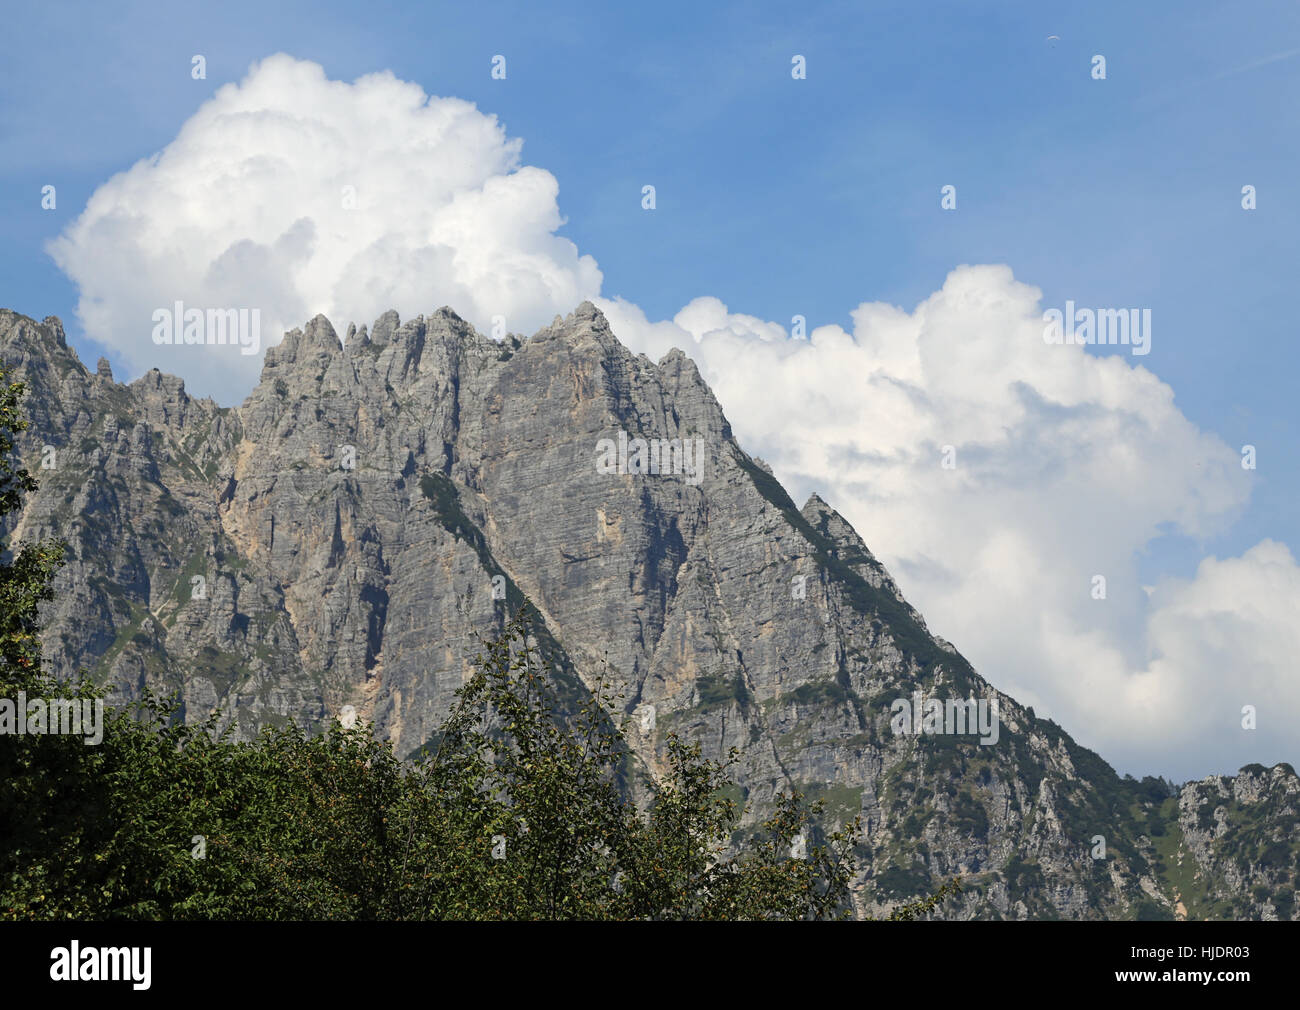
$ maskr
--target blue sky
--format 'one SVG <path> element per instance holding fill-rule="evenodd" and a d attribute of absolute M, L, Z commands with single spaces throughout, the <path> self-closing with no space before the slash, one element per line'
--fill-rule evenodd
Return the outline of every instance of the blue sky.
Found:
<path fill-rule="evenodd" d="M 557 177 L 564 235 L 600 261 L 604 295 L 632 300 L 652 319 L 665 319 L 702 294 L 759 319 L 851 327 L 849 311 L 864 301 L 890 302 L 910 311 L 961 264 L 1003 263 L 1043 293 L 1043 305 L 1148 306 L 1153 317 L 1152 353 L 1137 361 L 1171 386 L 1182 414 L 1232 447 L 1256 444 L 1260 460 L 1248 504 L 1236 524 L 1199 544 L 1178 533 L 1146 543 L 1137 564 L 1142 578 L 1191 577 L 1204 555 L 1235 556 L 1267 536 L 1300 553 L 1300 411 L 1296 410 L 1295 288 L 1300 255 L 1299 196 L 1300 7 L 1293 3 L 913 3 L 866 4 L 413 4 L 401 11 L 383 5 L 224 3 L 14 5 L 5 15 L 12 43 L 0 68 L 0 215 L 0 304 L 35 316 L 60 315 L 84 361 L 105 352 L 78 328 L 76 285 L 54 265 L 44 245 L 77 217 L 98 185 L 170 143 L 201 102 L 275 51 L 318 62 L 337 81 L 388 68 L 431 94 L 471 100 L 524 140 L 523 161 Z M 647 182 L 657 186 L 658 212 L 643 214 L 638 193 Z M 507 80 L 491 80 L 490 59 L 500 52 L 509 60 Z M 58 185 L 58 210 L 40 210 L 40 189 Z M 940 211 L 939 189 L 957 187 L 958 210 Z M 791 82 L 790 57 L 807 57 L 807 81 Z M 190 80 L 190 56 L 206 56 L 207 80 Z M 1257 187 L 1258 210 L 1241 209 L 1241 186 Z M 1090 59 L 1105 55 L 1107 80 L 1090 78 Z M 119 379 L 132 372 L 110 349 Z"/>

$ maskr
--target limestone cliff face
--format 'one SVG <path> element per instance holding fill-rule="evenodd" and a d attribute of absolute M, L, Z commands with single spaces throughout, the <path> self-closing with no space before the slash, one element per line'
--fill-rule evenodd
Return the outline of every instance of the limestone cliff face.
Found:
<path fill-rule="evenodd" d="M 404 755 L 433 735 L 484 636 L 525 597 L 539 610 L 560 689 L 579 694 L 603 675 L 622 697 L 616 712 L 647 777 L 657 773 L 669 730 L 699 741 L 715 758 L 735 746 L 747 826 L 760 817 L 777 792 L 794 786 L 826 801 L 830 824 L 861 814 L 866 828 L 858 907 L 869 912 L 960 874 L 967 890 L 949 914 L 971 917 L 1174 915 L 1184 859 L 1223 899 L 1208 910 L 1240 916 L 1288 917 L 1294 907 L 1294 852 L 1281 870 L 1246 874 L 1205 826 L 1159 783 L 1122 780 L 1099 758 L 983 681 L 951 645 L 935 638 L 849 524 L 816 495 L 799 510 L 763 463 L 746 454 L 691 360 L 676 350 L 657 363 L 626 350 L 590 303 L 529 338 L 486 339 L 449 309 L 402 323 L 394 312 L 342 336 L 320 315 L 267 351 L 260 383 L 239 409 L 189 397 L 181 381 L 154 370 L 126 386 L 114 382 L 106 362 L 90 373 L 67 346 L 60 323 L 0 311 L 0 361 L 28 386 L 22 460 L 41 482 L 12 531 L 19 540 L 56 535 L 70 544 L 45 632 L 47 662 L 62 677 L 84 669 L 130 698 L 145 685 L 181 692 L 186 719 L 218 711 L 243 734 L 287 718 L 315 727 L 351 703 Z M 967 734 L 897 733 L 896 702 L 975 698 L 999 706 L 996 743 Z M 654 444 L 654 473 L 637 473 L 638 438 Z M 1294 798 L 1295 773 L 1279 765 L 1273 787 Z M 631 714 L 654 707 L 653 728 Z"/>

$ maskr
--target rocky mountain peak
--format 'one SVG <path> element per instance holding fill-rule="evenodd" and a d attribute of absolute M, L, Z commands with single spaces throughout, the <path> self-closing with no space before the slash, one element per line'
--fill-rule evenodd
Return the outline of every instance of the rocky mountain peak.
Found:
<path fill-rule="evenodd" d="M 337 353 L 341 348 L 341 344 L 337 334 L 329 320 L 322 314 L 318 314 L 309 321 L 302 331 L 301 350 L 319 350 L 329 354 Z"/>
<path fill-rule="evenodd" d="M 693 362 L 679 350 L 654 363 L 624 347 L 597 308 L 587 302 L 527 340 L 490 341 L 448 308 L 403 323 L 395 311 L 339 336 L 319 315 L 266 351 L 261 381 L 237 410 L 190 397 L 180 379 L 154 369 L 125 386 L 88 372 L 66 346 L 61 327 L 0 310 L 0 360 L 29 386 L 18 456 L 31 462 L 53 445 L 59 458 L 10 530 L 18 540 L 60 535 L 70 547 L 45 616 L 45 660 L 60 677 L 87 670 L 126 700 L 147 686 L 181 695 L 185 719 L 217 718 L 241 737 L 290 718 L 318 731 L 350 704 L 404 757 L 431 739 L 469 673 L 479 644 L 526 600 L 536 608 L 559 709 L 570 712 L 600 685 L 615 694 L 608 713 L 628 731 L 628 790 L 663 773 L 669 732 L 722 759 L 733 748 L 743 831 L 752 831 L 788 787 L 825 802 L 827 828 L 861 816 L 866 829 L 856 908 L 869 913 L 963 876 L 962 916 L 1083 918 L 1175 911 L 1175 887 L 1198 887 L 1181 899 L 1189 910 L 1289 918 L 1294 907 L 1295 847 L 1288 834 L 1300 790 L 1285 766 L 1173 789 L 1122 779 L 1098 757 L 988 684 L 950 644 L 935 638 L 852 526 L 817 494 L 798 509 L 773 473 L 746 453 Z M 895 709 L 926 700 L 972 702 L 984 723 L 930 733 Z M 1090 855 L 1097 834 L 1108 841 L 1104 868 Z"/>
<path fill-rule="evenodd" d="M 60 348 L 67 348 L 65 329 L 60 318 L 56 316 L 51 315 L 46 317 L 42 320 L 42 324 Z"/>
<path fill-rule="evenodd" d="M 380 315 L 375 321 L 371 330 L 370 337 L 371 342 L 379 345 L 388 344 L 401 323 L 399 315 L 395 310 L 388 310 Z"/>

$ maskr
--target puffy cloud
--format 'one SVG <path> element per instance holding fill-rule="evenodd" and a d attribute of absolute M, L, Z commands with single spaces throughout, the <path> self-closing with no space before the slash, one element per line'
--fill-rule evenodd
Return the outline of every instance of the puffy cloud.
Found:
<path fill-rule="evenodd" d="M 1228 527 L 1248 499 L 1249 479 L 1232 447 L 1193 426 L 1175 406 L 1173 392 L 1134 357 L 1044 343 L 1041 294 L 1002 266 L 959 267 L 914 310 L 866 302 L 851 312 L 850 329 L 826 324 L 793 341 L 781 325 L 732 311 L 715 297 L 696 298 L 670 320 L 650 320 L 632 301 L 599 298 L 602 277 L 594 261 L 561 237 L 555 177 L 519 163 L 520 144 L 467 102 L 433 97 L 385 72 L 346 83 L 328 80 L 319 66 L 280 55 L 264 61 L 201 107 L 166 149 L 103 184 L 51 252 L 82 289 L 79 311 L 90 336 L 118 349 L 137 371 L 157 365 L 231 401 L 248 391 L 261 359 L 222 348 L 158 348 L 150 341 L 151 313 L 178 300 L 199 307 L 262 307 L 264 343 L 320 311 L 337 322 L 370 320 L 389 307 L 407 317 L 448 303 L 483 330 L 500 314 L 512 331 L 529 332 L 592 296 L 624 342 L 656 359 L 676 345 L 695 358 L 747 448 L 767 459 L 797 498 L 816 489 L 853 523 L 937 632 L 955 643 L 994 684 L 1056 719 L 1082 741 L 1133 772 L 1187 776 L 1231 770 L 1248 761 L 1292 760 L 1300 696 L 1294 672 L 1300 570 L 1283 546 L 1265 541 L 1238 559 L 1206 560 L 1192 579 L 1140 586 L 1136 560 L 1152 540 L 1170 531 L 1202 539 Z M 1257 706 L 1258 730 L 1241 730 L 1241 707 Z M 1106 578 L 1106 599 L 1094 599 L 1095 576 Z M 355 209 L 343 205 L 344 186 L 356 192 Z"/>
<path fill-rule="evenodd" d="M 181 301 L 187 308 L 259 308 L 263 347 L 320 311 L 336 321 L 369 321 L 389 307 L 407 317 L 448 304 L 485 331 L 498 314 L 512 331 L 529 332 L 599 291 L 602 278 L 593 259 L 559 236 L 558 185 L 551 173 L 519 164 L 521 141 L 508 139 L 498 121 L 461 99 L 429 97 L 417 86 L 384 71 L 348 83 L 328 80 L 321 66 L 280 54 L 256 64 L 242 82 L 224 86 L 190 118 L 167 148 L 107 181 L 92 195 L 83 213 L 49 247 L 54 260 L 80 285 L 78 313 L 90 337 L 118 351 L 136 372 L 156 365 L 186 377 L 191 387 L 229 402 L 245 396 L 260 370 L 260 355 L 242 355 L 228 347 L 157 347 L 151 339 L 154 311 Z"/>
<path fill-rule="evenodd" d="M 1147 626 L 1149 662 L 1141 672 L 1128 679 L 1124 709 L 1146 719 L 1149 733 L 1156 739 L 1173 740 L 1197 755 L 1200 762 L 1231 769 L 1252 761 L 1268 765 L 1280 761 L 1295 761 L 1296 727 L 1300 712 L 1300 678 L 1296 674 L 1296 658 L 1300 653 L 1300 568 L 1285 545 L 1266 539 L 1237 558 L 1203 560 L 1192 580 L 1167 580 L 1153 591 L 1153 611 Z M 1254 708 L 1256 729 L 1245 728 L 1245 705 Z"/>
<path fill-rule="evenodd" d="M 1300 611 L 1300 570 L 1279 545 L 1262 544 L 1237 561 L 1206 562 L 1191 583 L 1164 583 L 1148 595 L 1138 579 L 1137 558 L 1152 540 L 1171 531 L 1202 539 L 1228 527 L 1248 499 L 1249 479 L 1236 450 L 1192 425 L 1175 406 L 1172 389 L 1126 355 L 1098 356 L 1079 346 L 1046 344 L 1040 292 L 1001 266 L 961 267 L 912 312 L 868 302 L 851 312 L 852 333 L 834 325 L 815 328 L 807 341 L 785 339 L 777 325 L 730 313 L 715 298 L 696 299 L 669 321 L 652 323 L 626 301 L 598 301 L 622 339 L 654 356 L 675 343 L 695 358 L 747 448 L 765 458 L 798 499 L 816 489 L 852 522 L 936 631 L 956 644 L 990 681 L 1054 719 L 1127 769 L 1183 777 L 1290 757 L 1300 710 L 1300 690 L 1288 689 L 1295 636 L 1283 615 Z M 1241 705 L 1259 706 L 1259 730 L 1240 730 Z M 1225 675 L 1235 664 L 1250 669 L 1249 690 L 1242 676 Z M 1094 598 L 1095 576 L 1105 578 L 1105 599 Z M 1197 605 L 1218 610 L 1199 621 Z M 948 448 L 954 468 L 942 466 Z"/>

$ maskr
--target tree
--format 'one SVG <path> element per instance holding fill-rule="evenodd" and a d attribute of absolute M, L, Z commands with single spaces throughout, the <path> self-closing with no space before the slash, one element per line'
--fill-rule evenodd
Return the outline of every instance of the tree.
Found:
<path fill-rule="evenodd" d="M 571 720 L 555 712 L 545 670 L 529 640 L 530 616 L 525 608 L 488 645 L 427 761 L 417 767 L 424 784 L 418 795 L 431 801 L 423 810 L 440 821 L 408 832 L 408 861 L 425 868 L 412 905 L 435 917 L 674 919 L 821 918 L 847 915 L 857 822 L 795 855 L 795 839 L 812 835 L 820 806 L 805 808 L 796 793 L 784 796 L 755 839 L 739 854 L 728 854 L 728 841 L 738 815 L 735 802 L 723 794 L 729 763 L 702 760 L 698 746 L 668 737 L 668 773 L 643 812 L 626 800 L 617 783 L 630 757 L 626 745 L 607 715 L 615 702 L 602 683 Z"/>
<path fill-rule="evenodd" d="M 418 761 L 403 762 L 363 724 L 310 734 L 293 725 L 265 729 L 251 742 L 217 731 L 217 713 L 194 725 L 178 720 L 178 704 L 145 691 L 137 703 L 105 711 L 101 743 L 91 746 L 75 734 L 0 735 L 0 919 L 802 919 L 847 917 L 858 822 L 825 836 L 816 825 L 821 808 L 785 794 L 753 835 L 733 845 L 739 811 L 724 791 L 735 752 L 722 762 L 703 760 L 699 747 L 668 737 L 665 774 L 639 808 L 624 788 L 634 760 L 611 716 L 616 704 L 603 682 L 572 712 L 563 712 L 533 638 L 534 618 L 525 605 L 484 648 L 450 715 Z M 82 679 L 62 683 L 41 671 L 38 611 L 61 559 L 61 545 L 46 542 L 0 558 L 0 699 L 37 696 L 103 703 L 109 692 Z M 17 510 L 36 482 L 8 462 L 14 435 L 26 426 L 17 409 L 23 386 L 14 382 L 0 396 L 0 520 Z M 905 913 L 907 919 L 934 909 L 948 888 Z"/>
<path fill-rule="evenodd" d="M 0 540 L 0 554 L 4 559 L 0 566 L 0 685 L 9 690 L 21 689 L 24 684 L 40 684 L 40 641 L 37 633 L 39 603 L 52 598 L 51 578 L 63 561 L 63 545 L 53 540 L 24 546 L 16 557 L 9 557 L 11 551 L 7 536 Z M 35 491 L 38 485 L 25 468 L 15 469 L 11 460 L 15 437 L 29 425 L 20 412 L 20 401 L 26 390 L 22 382 L 7 382 L 7 375 L 0 369 L 0 523 L 21 508 L 23 495 Z"/>

